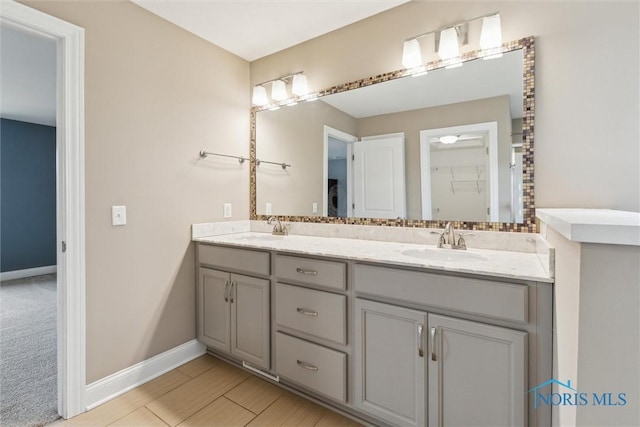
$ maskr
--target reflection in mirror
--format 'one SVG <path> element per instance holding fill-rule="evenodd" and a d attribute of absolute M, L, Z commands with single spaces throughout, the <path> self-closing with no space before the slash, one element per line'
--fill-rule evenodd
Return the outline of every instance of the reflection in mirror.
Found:
<path fill-rule="evenodd" d="M 263 215 L 398 218 L 414 220 L 490 222 L 523 222 L 522 118 L 523 114 L 523 50 L 517 49 L 506 53 L 500 59 L 467 61 L 462 68 L 433 70 L 420 77 L 405 77 L 324 96 L 313 102 L 300 102 L 295 106 L 257 112 L 255 120 L 256 157 L 274 159 L 292 164 L 287 170 L 271 165 L 256 165 L 256 214 Z"/>

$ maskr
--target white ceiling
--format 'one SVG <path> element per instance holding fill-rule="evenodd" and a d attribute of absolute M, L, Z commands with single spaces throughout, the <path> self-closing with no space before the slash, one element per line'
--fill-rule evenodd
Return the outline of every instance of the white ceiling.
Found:
<path fill-rule="evenodd" d="M 56 120 L 56 43 L 51 39 L 32 35 L 12 29 L 4 25 L 0 25 L 0 116 L 4 118 L 40 124 L 55 126 Z"/>
<path fill-rule="evenodd" d="M 407 2 L 411 0 L 238 0 L 131 0 L 136 4 L 198 36 L 248 61 L 252 61 L 314 38 Z"/>

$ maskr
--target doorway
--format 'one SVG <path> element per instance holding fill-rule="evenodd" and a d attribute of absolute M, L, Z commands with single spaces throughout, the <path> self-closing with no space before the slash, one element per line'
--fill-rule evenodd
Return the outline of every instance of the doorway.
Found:
<path fill-rule="evenodd" d="M 352 185 L 352 162 L 348 160 L 352 158 L 352 145 L 358 138 L 345 132 L 333 128 L 325 124 L 324 129 L 323 182 L 323 216 L 344 217 L 349 217 L 353 216 Z"/>
<path fill-rule="evenodd" d="M 84 29 L 13 1 L 3 1 L 0 10 L 0 24 L 17 31 L 53 40 L 56 45 L 56 89 L 57 93 L 56 112 L 56 153 L 57 165 L 56 206 L 57 322 L 57 379 L 58 413 L 66 419 L 85 411 L 86 374 L 85 329 L 85 272 L 84 187 Z"/>
<path fill-rule="evenodd" d="M 420 131 L 420 160 L 421 180 L 422 220 L 439 220 L 445 218 L 463 221 L 484 221 L 497 222 L 499 218 L 498 197 L 498 132 L 497 121 Z M 462 211 L 464 216 L 459 216 Z"/>

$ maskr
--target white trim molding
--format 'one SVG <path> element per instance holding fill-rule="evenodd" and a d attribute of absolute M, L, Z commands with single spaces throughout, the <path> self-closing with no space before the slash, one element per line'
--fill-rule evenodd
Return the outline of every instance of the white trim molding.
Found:
<path fill-rule="evenodd" d="M 38 267 L 20 270 L 16 270 L 4 272 L 0 272 L 0 280 L 4 281 L 8 280 L 12 280 L 51 274 L 55 274 L 57 270 L 56 265 L 50 266 Z"/>
<path fill-rule="evenodd" d="M 206 346 L 195 339 L 158 355 L 92 383 L 87 386 L 86 393 L 87 411 L 110 400 L 163 374 L 206 353 Z"/>
<path fill-rule="evenodd" d="M 0 19 L 3 24 L 23 32 L 53 39 L 57 45 L 57 120 L 57 219 L 58 339 L 58 412 L 64 418 L 69 418 L 85 411 L 86 371 L 85 244 L 84 155 L 84 29 L 11 0 L 0 0 Z"/>

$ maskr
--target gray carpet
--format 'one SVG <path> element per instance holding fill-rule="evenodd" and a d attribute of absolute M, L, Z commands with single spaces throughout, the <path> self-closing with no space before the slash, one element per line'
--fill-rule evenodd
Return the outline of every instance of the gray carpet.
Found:
<path fill-rule="evenodd" d="M 43 426 L 59 418 L 57 412 L 56 314 L 56 275 L 49 275 L 31 278 L 0 282 L 0 426 L 7 427 Z"/>

